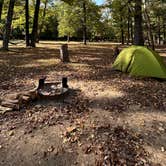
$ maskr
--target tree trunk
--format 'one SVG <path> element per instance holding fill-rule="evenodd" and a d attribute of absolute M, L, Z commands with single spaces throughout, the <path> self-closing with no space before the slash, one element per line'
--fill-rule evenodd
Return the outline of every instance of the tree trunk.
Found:
<path fill-rule="evenodd" d="M 148 30 L 148 34 L 150 42 L 150 46 L 151 46 L 153 50 L 155 50 L 153 37 L 151 25 L 150 18 L 147 11 L 146 6 L 145 9 L 145 13 L 146 23 Z"/>
<path fill-rule="evenodd" d="M 70 42 L 70 35 L 67 35 L 67 42 Z"/>
<path fill-rule="evenodd" d="M 130 18 L 131 20 L 129 13 L 130 15 L 129 7 L 128 10 L 128 18 L 127 31 L 127 44 L 131 43 L 130 42 Z"/>
<path fill-rule="evenodd" d="M 164 21 L 165 19 L 163 17 L 163 44 L 166 44 L 166 26 L 165 25 L 166 21 Z"/>
<path fill-rule="evenodd" d="M 10 36 L 11 28 L 12 21 L 13 13 L 14 8 L 15 0 L 10 0 L 8 10 L 7 18 L 5 26 L 5 30 L 3 36 L 3 48 L 4 50 L 8 50 L 8 45 Z"/>
<path fill-rule="evenodd" d="M 0 23 L 1 21 L 2 10 L 3 8 L 4 0 L 0 0 Z"/>
<path fill-rule="evenodd" d="M 122 21 L 123 21 L 121 16 L 121 23 L 120 27 L 121 31 L 121 44 L 124 44 L 124 34 L 123 25 Z"/>
<path fill-rule="evenodd" d="M 87 17 L 86 19 L 87 15 L 86 10 L 86 5 L 85 0 L 83 0 L 83 42 L 85 46 L 87 42 L 86 39 L 87 41 L 87 32 L 86 21 Z"/>
<path fill-rule="evenodd" d="M 25 24 L 26 34 L 25 36 L 26 40 L 26 46 L 30 46 L 30 44 L 29 39 L 30 41 L 29 32 L 29 0 L 26 0 L 25 3 L 25 12 L 26 26 Z"/>
<path fill-rule="evenodd" d="M 130 42 L 130 18 L 128 16 L 128 23 L 127 28 L 128 26 L 127 30 L 128 28 L 127 33 L 127 44 L 131 43 Z"/>
<path fill-rule="evenodd" d="M 35 10 L 34 15 L 33 26 L 31 38 L 31 45 L 32 47 L 36 47 L 36 40 L 37 36 L 38 24 L 39 12 L 40 4 L 40 0 L 36 0 Z"/>
<path fill-rule="evenodd" d="M 46 12 L 48 1 L 49 0 L 45 0 L 43 13 L 42 17 L 42 21 L 40 26 L 39 29 L 38 38 L 38 42 L 40 40 L 40 36 L 43 28 L 45 16 L 46 16 Z"/>
<path fill-rule="evenodd" d="M 160 46 L 161 42 L 161 36 L 160 23 L 160 16 L 158 16 L 158 43 Z"/>
<path fill-rule="evenodd" d="M 135 0 L 135 4 L 134 19 L 134 45 L 142 45 L 143 47 L 144 43 L 143 35 L 142 22 L 142 0 Z"/>
<path fill-rule="evenodd" d="M 60 53 L 61 61 L 64 62 L 69 62 L 70 61 L 69 58 L 68 45 L 67 44 L 63 44 L 60 48 Z"/>
<path fill-rule="evenodd" d="M 131 41 L 132 45 L 134 40 L 133 35 L 133 19 L 131 18 L 130 27 L 130 31 Z"/>

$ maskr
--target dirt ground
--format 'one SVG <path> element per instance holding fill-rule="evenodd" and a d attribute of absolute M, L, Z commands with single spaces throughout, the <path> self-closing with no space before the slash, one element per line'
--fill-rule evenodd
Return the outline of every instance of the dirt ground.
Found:
<path fill-rule="evenodd" d="M 46 100 L 34 101 L 18 112 L 9 112 L 0 116 L 0 166 L 7 166 L 72 166 L 76 165 L 81 166 L 166 166 L 166 82 L 148 78 L 135 78 L 123 73 L 111 70 L 111 66 L 114 60 L 113 53 L 114 44 L 108 43 L 93 43 L 86 46 L 78 43 L 69 43 L 70 63 L 64 64 L 60 62 L 59 53 L 59 48 L 61 43 L 43 41 L 34 48 L 24 48 L 21 44 L 16 46 L 11 46 L 9 53 L 0 51 L 0 97 L 3 98 L 9 93 L 20 92 L 26 89 L 30 89 L 34 87 L 34 83 L 42 76 L 47 76 L 47 80 L 61 80 L 62 76 L 67 76 L 69 81 L 70 93 L 62 100 Z M 157 51 L 162 55 L 166 63 L 166 46 L 164 47 L 158 47 Z"/>

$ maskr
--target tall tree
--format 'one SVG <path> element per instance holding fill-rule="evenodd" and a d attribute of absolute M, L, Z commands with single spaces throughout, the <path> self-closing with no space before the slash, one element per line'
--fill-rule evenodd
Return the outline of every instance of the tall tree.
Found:
<path fill-rule="evenodd" d="M 147 5 L 145 1 L 144 10 L 144 16 L 146 20 L 145 23 L 146 21 L 147 29 L 148 37 L 150 42 L 149 43 L 153 50 L 155 50 L 154 42 L 153 37 L 152 31 L 151 22 L 148 12 L 146 5 Z"/>
<path fill-rule="evenodd" d="M 3 36 L 3 48 L 4 50 L 8 50 L 9 39 L 11 30 L 12 19 L 13 17 L 13 12 L 15 1 L 16 0 L 10 0 L 9 4 L 7 17 L 5 25 L 5 28 Z"/>
<path fill-rule="evenodd" d="M 128 0 L 122 0 L 124 1 L 120 0 L 112 1 L 109 0 L 108 2 L 110 5 L 110 6 L 112 13 L 112 17 L 114 24 L 115 28 L 116 27 L 115 31 L 116 29 L 118 37 L 119 38 L 122 44 L 124 44 L 126 36 L 125 35 L 127 34 L 129 37 L 129 35 L 130 34 L 125 33 L 129 26 L 128 25 L 128 19 L 129 15 L 128 8 L 127 3 L 128 5 Z"/>
<path fill-rule="evenodd" d="M 60 2 L 57 7 L 58 17 L 58 23 L 59 21 L 58 30 L 59 36 L 62 37 L 67 36 L 67 40 L 69 43 L 70 37 L 73 37 L 75 35 L 76 31 L 79 26 L 80 21 L 78 16 L 77 15 L 76 9 L 73 3 L 74 8 L 73 6 L 72 8 L 69 4 Z M 79 12 L 81 11 L 78 8 Z"/>
<path fill-rule="evenodd" d="M 87 11 L 86 4 L 85 0 L 83 0 L 83 42 L 85 46 L 87 42 L 87 24 L 86 26 L 87 18 Z"/>
<path fill-rule="evenodd" d="M 37 37 L 38 25 L 39 12 L 40 4 L 40 0 L 36 0 L 35 10 L 34 14 L 33 27 L 31 37 L 31 45 L 32 47 L 36 47 L 36 41 Z"/>
<path fill-rule="evenodd" d="M 29 46 L 30 44 L 29 40 L 30 42 L 29 34 L 29 0 L 25 0 L 25 18 L 26 16 L 25 20 L 26 18 L 26 23 L 25 27 L 26 31 L 26 36 L 25 34 L 26 38 L 26 46 Z"/>
<path fill-rule="evenodd" d="M 143 24 L 142 17 L 142 0 L 135 0 L 135 4 L 134 19 L 134 44 L 137 45 L 144 45 L 143 33 L 142 22 Z"/>
<path fill-rule="evenodd" d="M 69 40 L 69 37 L 77 37 L 80 39 L 84 38 L 83 39 L 84 44 L 86 44 L 86 41 L 88 37 L 89 39 L 94 36 L 93 34 L 97 35 L 100 33 L 99 30 L 100 28 L 100 32 L 102 27 L 103 29 L 103 26 L 101 26 L 101 16 L 99 7 L 94 3 L 92 1 L 88 0 L 85 1 L 86 4 L 83 4 L 83 0 L 79 1 L 77 0 L 72 4 L 72 8 L 69 4 L 63 3 L 62 2 L 58 4 L 57 3 L 58 21 L 59 24 L 58 27 L 59 36 L 62 37 L 67 36 Z M 84 6 L 86 8 L 85 11 L 83 11 Z"/>

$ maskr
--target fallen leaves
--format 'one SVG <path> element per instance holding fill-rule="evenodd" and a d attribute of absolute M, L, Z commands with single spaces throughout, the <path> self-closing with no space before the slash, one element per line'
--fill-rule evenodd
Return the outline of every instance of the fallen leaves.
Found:
<path fill-rule="evenodd" d="M 1 116 L 2 127 L 7 122 L 9 123 L 6 128 L 8 136 L 17 137 L 16 130 L 21 127 L 25 130 L 24 137 L 27 138 L 42 128 L 67 123 L 68 125 L 64 127 L 65 131 L 62 136 L 63 146 L 71 146 L 71 151 L 80 150 L 80 156 L 86 154 L 89 158 L 91 154 L 95 154 L 96 160 L 96 165 L 148 165 L 147 159 L 148 157 L 143 147 L 144 141 L 136 132 L 131 130 L 125 126 L 116 126 L 120 121 L 116 121 L 114 126 L 108 125 L 97 121 L 97 119 L 103 118 L 103 122 L 109 118 L 97 117 L 96 116 L 96 123 L 86 123 L 91 119 L 86 115 L 101 108 L 101 115 L 103 110 L 115 113 L 114 117 L 121 115 L 124 116 L 121 113 L 128 111 L 141 111 L 149 109 L 149 114 L 152 109 L 165 112 L 166 108 L 166 94 L 164 90 L 166 89 L 166 84 L 152 79 L 145 79 L 133 78 L 125 74 L 116 72 L 110 70 L 112 61 L 110 53 L 110 48 L 107 48 L 108 53 L 103 47 L 100 54 L 92 54 L 95 50 L 85 47 L 82 51 L 86 51 L 88 56 L 80 56 L 80 48 L 73 54 L 71 59 L 80 63 L 62 64 L 48 66 L 30 65 L 33 60 L 40 61 L 42 58 L 46 62 L 54 56 L 56 51 L 54 48 L 51 54 L 47 53 L 43 54 L 43 49 L 28 51 L 25 50 L 21 55 L 15 55 L 15 53 L 11 53 L 10 56 L 1 55 L 3 61 L 7 59 L 4 66 L 0 65 L 0 83 L 0 95 L 4 98 L 10 93 L 21 92 L 24 88 L 31 87 L 33 83 L 33 81 L 41 75 L 49 75 L 49 77 L 55 79 L 55 76 L 59 77 L 63 75 L 69 76 L 71 85 L 73 86 L 73 91 L 70 93 L 69 98 L 65 99 L 63 103 L 57 104 L 55 101 L 54 104 L 47 102 L 32 103 L 24 108 L 22 112 L 5 115 Z M 140 125 L 144 130 L 144 135 L 151 140 L 155 134 L 162 135 L 165 133 L 166 129 L 164 122 L 157 122 L 154 124 L 153 131 L 148 129 L 147 122 L 140 121 Z M 48 146 L 43 153 L 43 157 L 47 157 L 52 153 L 58 154 L 54 145 L 51 141 L 52 145 Z M 125 95 L 118 95 L 114 98 L 111 98 L 111 93 L 112 91 L 124 94 Z M 161 152 L 165 153 L 165 146 L 164 144 L 157 147 Z M 23 97 L 26 103 L 29 99 L 25 93 Z M 13 98 L 14 102 L 18 97 L 14 95 L 8 98 Z M 104 90 L 106 97 L 102 96 Z M 110 123 L 113 119 L 109 119 Z M 4 145 L 0 145 L 0 149 Z M 79 91 L 75 90 L 77 87 Z M 153 138 L 155 141 L 156 137 Z"/>

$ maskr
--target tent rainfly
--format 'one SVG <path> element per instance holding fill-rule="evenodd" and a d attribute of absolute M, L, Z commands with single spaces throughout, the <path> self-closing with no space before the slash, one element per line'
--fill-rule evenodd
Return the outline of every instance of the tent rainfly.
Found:
<path fill-rule="evenodd" d="M 123 49 L 118 56 L 115 61 L 112 67 L 113 67 L 113 69 L 129 73 L 129 74 L 134 76 L 151 77 L 166 79 L 166 66 L 162 58 L 159 54 L 148 48 L 143 46 L 130 46 L 130 47 Z"/>

